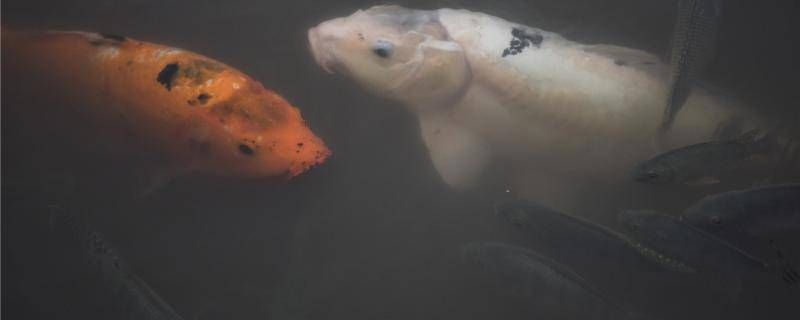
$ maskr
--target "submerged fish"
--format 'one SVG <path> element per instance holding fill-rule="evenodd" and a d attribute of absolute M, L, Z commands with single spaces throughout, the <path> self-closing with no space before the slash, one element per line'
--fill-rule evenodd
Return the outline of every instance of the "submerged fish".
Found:
<path fill-rule="evenodd" d="M 755 274 L 763 272 L 777 272 L 787 283 L 792 284 L 796 283 L 800 280 L 792 270 L 768 263 L 712 235 L 683 222 L 675 217 L 646 210 L 629 210 L 619 214 L 619 220 L 631 237 L 642 243 L 679 260 L 701 273 L 708 274 L 730 274 L 738 276 L 746 274 Z"/>
<path fill-rule="evenodd" d="M 77 245 L 80 249 L 88 267 L 92 269 L 92 273 L 99 276 L 106 293 L 112 300 L 112 307 L 124 315 L 125 319 L 150 320 L 179 320 L 184 319 L 152 289 L 145 282 L 135 275 L 128 265 L 123 261 L 116 251 L 102 236 L 79 217 L 59 208 L 51 208 L 50 225 L 54 232 L 59 235 L 59 242 L 65 242 L 69 245 Z"/>
<path fill-rule="evenodd" d="M 530 250 L 505 244 L 488 242 L 489 243 L 472 243 L 465 245 L 461 248 L 462 257 L 466 262 L 476 265 L 485 271 L 499 276 L 503 282 L 515 287 L 520 292 L 531 299 L 531 303 L 541 307 L 549 306 L 563 314 L 574 312 L 581 315 L 580 319 L 605 319 L 638 318 L 634 314 L 624 311 L 620 304 L 611 300 L 602 292 L 580 275 L 569 268 L 559 263 Z"/>
<path fill-rule="evenodd" d="M 784 184 L 722 193 L 705 197 L 694 204 L 683 212 L 682 218 L 689 223 L 702 229 L 716 234 L 730 232 L 744 232 L 751 235 L 762 235 L 783 230 L 800 230 L 800 184 Z"/>
<path fill-rule="evenodd" d="M 655 56 L 639 50 L 609 45 L 584 45 L 564 38 L 557 34 L 477 12 L 450 9 L 416 10 L 393 6 L 378 6 L 324 22 L 308 31 L 311 51 L 318 64 L 327 71 L 344 75 L 377 94 L 403 103 L 418 117 L 422 137 L 435 167 L 446 183 L 457 187 L 474 185 L 489 161 L 506 161 L 522 168 L 509 168 L 525 174 L 580 178 L 595 177 L 612 179 L 624 175 L 637 161 L 652 154 L 652 143 L 661 120 L 669 68 Z M 710 140 L 719 124 L 735 118 L 743 119 L 742 130 L 748 130 L 759 125 L 757 118 L 738 105 L 703 90 L 694 90 L 687 100 L 685 109 L 663 141 L 668 149 Z M 540 179 L 527 181 L 550 184 L 544 189 L 553 189 L 552 183 L 563 179 Z"/>
<path fill-rule="evenodd" d="M 652 184 L 688 184 L 693 185 L 718 183 L 725 174 L 735 173 L 736 169 L 746 165 L 748 161 L 756 162 L 757 158 L 768 158 L 779 150 L 776 142 L 770 135 L 755 131 L 751 131 L 733 140 L 708 142 L 687 146 L 670 151 L 636 165 L 631 172 L 631 176 L 635 181 Z"/>
<path fill-rule="evenodd" d="M 4 106 L 4 113 L 10 109 L 36 119 L 35 125 L 46 126 L 50 118 L 72 131 L 89 128 L 92 139 L 107 139 L 120 148 L 154 153 L 165 159 L 171 168 L 182 173 L 194 172 L 238 178 L 293 177 L 324 161 L 331 154 L 323 142 L 308 128 L 299 111 L 276 93 L 263 87 L 259 82 L 225 64 L 191 52 L 114 35 L 80 32 L 43 31 L 39 32 L 15 31 L 2 28 L 3 84 L 11 84 L 32 97 L 48 97 L 51 103 L 36 108 L 24 104 Z"/>
<path fill-rule="evenodd" d="M 513 225 L 519 228 L 529 236 L 534 239 L 536 244 L 544 245 L 554 253 L 577 265 L 591 265 L 591 269 L 603 269 L 598 266 L 608 266 L 607 270 L 600 271 L 607 278 L 611 272 L 623 271 L 626 276 L 633 270 L 645 270 L 653 266 L 658 266 L 665 269 L 679 272 L 694 273 L 693 269 L 679 261 L 650 248 L 606 227 L 526 201 L 518 200 L 504 203 L 497 208 L 497 214 Z"/>
<path fill-rule="evenodd" d="M 669 88 L 662 126 L 663 131 L 669 130 L 676 116 L 688 98 L 697 76 L 713 59 L 719 21 L 721 16 L 722 0 L 679 0 L 678 5 L 678 14 L 671 44 L 672 46 L 670 56 L 671 74 L 669 82 Z"/>

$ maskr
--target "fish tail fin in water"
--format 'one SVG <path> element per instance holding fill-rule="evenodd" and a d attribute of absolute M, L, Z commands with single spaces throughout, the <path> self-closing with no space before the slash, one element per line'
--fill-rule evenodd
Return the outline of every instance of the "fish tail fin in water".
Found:
<path fill-rule="evenodd" d="M 800 286 L 800 274 L 797 270 L 786 258 L 782 250 L 776 245 L 774 241 L 770 240 L 770 245 L 775 252 L 777 257 L 777 261 L 772 267 L 779 275 L 785 283 L 789 286 Z"/>
<path fill-rule="evenodd" d="M 104 285 L 113 296 L 114 302 L 118 308 L 129 314 L 133 319 L 151 319 L 182 320 L 183 318 L 151 288 L 144 281 L 137 277 L 121 258 L 111 244 L 105 241 L 101 234 L 94 230 L 88 223 L 85 218 L 73 213 L 59 206 L 51 205 L 50 210 L 49 225 L 52 231 L 62 238 L 68 238 L 80 247 L 82 254 L 90 266 L 95 266 L 100 270 L 96 270 L 102 279 Z"/>
<path fill-rule="evenodd" d="M 166 319 L 183 320 L 183 317 L 181 316 L 148 285 L 137 276 L 132 276 L 131 281 L 138 287 L 143 289 L 139 291 L 143 294 L 143 299 L 152 302 L 148 304 L 152 309 L 150 314 L 156 314 L 167 315 Z"/>
<path fill-rule="evenodd" d="M 674 29 L 669 57 L 671 68 L 671 73 L 667 98 L 661 129 L 662 134 L 671 128 L 677 114 L 689 96 L 696 77 L 712 61 L 715 54 L 715 46 L 717 35 L 717 31 L 722 9 L 722 0 L 680 0 L 676 23 Z"/>

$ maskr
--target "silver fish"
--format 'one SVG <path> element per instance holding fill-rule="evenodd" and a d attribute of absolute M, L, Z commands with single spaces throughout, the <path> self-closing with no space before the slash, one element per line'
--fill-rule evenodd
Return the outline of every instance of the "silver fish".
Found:
<path fill-rule="evenodd" d="M 609 319 L 634 318 L 639 317 L 632 313 L 623 311 L 623 307 L 618 303 L 609 299 L 606 294 L 599 290 L 580 275 L 563 265 L 531 250 L 495 242 L 469 243 L 461 248 L 462 257 L 467 262 L 478 266 L 484 271 L 500 277 L 502 283 L 514 286 L 538 306 L 549 306 L 561 312 L 571 309 L 571 311 L 581 313 L 581 318 L 594 319 Z M 575 307 L 567 308 L 565 304 Z"/>
<path fill-rule="evenodd" d="M 719 21 L 721 16 L 722 0 L 680 0 L 679 4 L 677 21 L 675 25 L 670 56 L 671 72 L 665 111 L 661 130 L 666 131 L 670 129 L 676 116 L 690 95 L 693 85 L 698 73 L 704 69 L 713 59 Z"/>
<path fill-rule="evenodd" d="M 609 272 L 623 272 L 618 276 L 629 276 L 629 270 L 646 270 L 655 267 L 683 273 L 695 273 L 693 269 L 682 263 L 631 239 L 620 233 L 605 227 L 574 216 L 559 212 L 531 202 L 520 200 L 505 202 L 496 208 L 497 214 L 529 236 L 534 238 L 536 243 L 546 246 L 548 252 L 552 252 L 562 258 L 577 265 L 592 265 L 592 269 L 596 269 L 600 266 L 606 266 L 608 270 L 603 272 L 603 277 L 610 277 Z M 587 260 L 593 263 L 587 264 Z"/>
<path fill-rule="evenodd" d="M 633 168 L 630 174 L 635 181 L 651 184 L 678 184 L 699 185 L 719 183 L 724 175 L 750 163 L 759 163 L 759 160 L 769 160 L 778 150 L 777 143 L 770 135 L 757 131 L 750 131 L 733 140 L 708 142 L 688 146 L 672 150 L 640 163 Z"/>
<path fill-rule="evenodd" d="M 752 235 L 762 235 L 781 230 L 800 230 L 800 184 L 784 184 L 722 193 L 705 197 L 694 204 L 683 212 L 682 218 L 689 223 L 704 230 L 717 234 L 728 231 L 733 232 L 742 232 Z"/>
<path fill-rule="evenodd" d="M 675 217 L 648 210 L 628 210 L 619 215 L 619 221 L 624 227 L 630 236 L 640 242 L 679 260 L 704 274 L 741 276 L 747 274 L 775 273 L 790 285 L 794 285 L 800 280 L 792 269 L 778 264 L 771 264 L 746 252 L 715 236 L 692 226 Z"/>
<path fill-rule="evenodd" d="M 100 276 L 105 290 L 112 296 L 114 309 L 123 314 L 126 319 L 153 320 L 180 320 L 184 319 L 152 289 L 132 271 L 109 243 L 105 241 L 101 234 L 91 228 L 83 219 L 60 208 L 51 207 L 50 224 L 51 228 L 56 235 L 60 235 L 62 240 L 68 241 L 79 246 L 88 265 Z"/>

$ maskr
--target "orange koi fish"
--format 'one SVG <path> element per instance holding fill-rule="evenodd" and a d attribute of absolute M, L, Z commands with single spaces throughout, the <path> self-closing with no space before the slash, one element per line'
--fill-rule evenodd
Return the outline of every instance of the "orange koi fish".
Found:
<path fill-rule="evenodd" d="M 68 124 L 76 129 L 90 126 L 97 137 L 108 137 L 125 148 L 141 148 L 155 152 L 181 171 L 240 178 L 291 178 L 323 162 L 331 153 L 322 140 L 309 129 L 298 109 L 257 81 L 227 65 L 195 53 L 120 36 L 83 32 L 40 31 L 34 32 L 2 30 L 2 73 L 4 85 L 10 83 L 35 93 L 50 96 L 59 103 L 42 106 L 33 113 L 44 122 L 53 120 L 56 114 L 78 115 L 79 122 Z"/>

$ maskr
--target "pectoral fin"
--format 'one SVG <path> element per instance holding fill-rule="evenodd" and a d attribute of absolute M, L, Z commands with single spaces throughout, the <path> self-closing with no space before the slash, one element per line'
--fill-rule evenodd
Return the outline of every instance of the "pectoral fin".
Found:
<path fill-rule="evenodd" d="M 419 118 L 422 137 L 427 148 L 431 159 L 436 169 L 444 181 L 452 187 L 461 188 L 473 186 L 489 161 L 490 155 L 489 147 L 482 138 L 457 123 L 445 114 L 422 114 Z"/>

